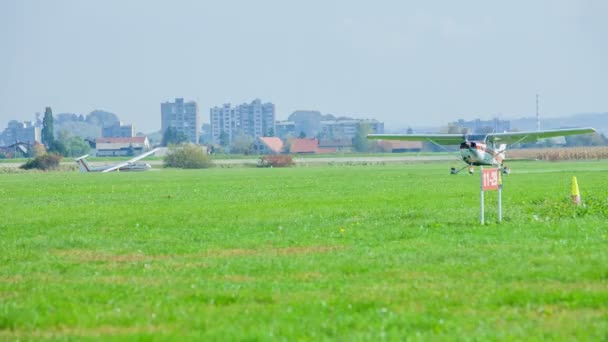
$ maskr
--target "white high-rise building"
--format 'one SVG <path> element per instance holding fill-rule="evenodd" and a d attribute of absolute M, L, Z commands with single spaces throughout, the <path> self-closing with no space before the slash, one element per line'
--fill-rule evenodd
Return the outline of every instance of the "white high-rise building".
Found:
<path fill-rule="evenodd" d="M 183 98 L 176 98 L 174 102 L 169 102 L 161 103 L 161 128 L 163 135 L 169 127 L 175 128 L 179 132 L 183 133 L 187 137 L 189 142 L 198 144 L 199 140 L 199 123 L 198 108 L 195 101 L 185 102 Z"/>
<path fill-rule="evenodd" d="M 230 104 L 225 104 L 221 107 L 214 107 L 210 109 L 210 120 L 212 139 L 212 144 L 227 145 L 231 144 L 236 136 L 241 134 L 255 138 L 275 135 L 275 106 L 271 103 L 262 103 L 260 99 L 256 99 L 249 104 L 245 103 L 232 108 Z"/>
<path fill-rule="evenodd" d="M 230 104 L 225 104 L 221 107 L 214 107 L 210 109 L 210 122 L 211 128 L 212 144 L 221 145 L 227 145 L 231 143 L 240 127 L 240 116 L 237 112 L 237 108 L 233 109 Z"/>

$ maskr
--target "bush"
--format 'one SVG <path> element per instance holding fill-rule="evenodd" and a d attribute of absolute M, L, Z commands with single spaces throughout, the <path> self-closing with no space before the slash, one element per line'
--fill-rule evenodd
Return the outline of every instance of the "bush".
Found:
<path fill-rule="evenodd" d="M 260 167 L 291 167 L 295 164 L 291 156 L 287 155 L 267 155 L 269 156 L 264 156 L 260 158 L 258 165 Z"/>
<path fill-rule="evenodd" d="M 213 165 L 210 158 L 203 150 L 200 146 L 189 144 L 178 146 L 170 146 L 169 151 L 164 158 L 165 167 L 169 167 L 189 169 L 209 168 Z"/>
<path fill-rule="evenodd" d="M 36 157 L 45 155 L 47 152 L 47 151 L 44 145 L 38 143 L 34 143 L 36 144 L 32 145 L 32 148 L 30 152 L 30 157 Z"/>
<path fill-rule="evenodd" d="M 58 169 L 60 162 L 62 158 L 60 155 L 54 154 L 45 154 L 34 158 L 29 160 L 19 168 L 27 170 L 36 169 L 45 171 Z"/>

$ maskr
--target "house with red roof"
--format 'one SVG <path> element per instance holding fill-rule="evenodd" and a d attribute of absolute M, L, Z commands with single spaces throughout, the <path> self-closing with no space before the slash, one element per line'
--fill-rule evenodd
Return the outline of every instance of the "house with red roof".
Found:
<path fill-rule="evenodd" d="M 283 153 L 285 148 L 283 140 L 277 137 L 258 137 L 254 145 L 254 149 L 256 153 L 261 154 L 278 154 Z"/>
<path fill-rule="evenodd" d="M 319 147 L 319 140 L 315 138 L 298 138 L 292 140 L 289 152 L 293 154 L 316 154 L 331 153 L 335 153 L 337 149 L 335 148 L 323 148 Z"/>
<path fill-rule="evenodd" d="M 390 152 L 394 153 L 403 152 L 420 152 L 423 147 L 423 143 L 420 141 L 407 141 L 385 140 L 380 140 L 379 143 L 380 146 L 384 152 Z"/>

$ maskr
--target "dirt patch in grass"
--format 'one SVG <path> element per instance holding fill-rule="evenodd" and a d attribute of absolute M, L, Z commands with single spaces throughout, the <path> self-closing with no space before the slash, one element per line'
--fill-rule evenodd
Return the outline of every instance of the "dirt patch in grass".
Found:
<path fill-rule="evenodd" d="M 275 254 L 282 255 L 291 255 L 304 254 L 323 253 L 330 252 L 343 249 L 343 246 L 302 246 L 300 247 L 292 247 L 277 249 Z"/>
<path fill-rule="evenodd" d="M 79 249 L 57 250 L 52 251 L 52 254 L 78 262 L 94 262 L 117 263 L 134 263 L 171 260 L 176 261 L 191 259 L 210 258 L 225 258 L 249 256 L 284 256 L 299 255 L 330 252 L 344 249 L 344 246 L 302 246 L 278 248 L 265 246 L 255 249 L 245 249 L 241 248 L 231 249 L 214 249 L 201 253 L 193 254 L 149 255 L 138 253 L 116 254 L 110 254 L 103 252 L 85 250 Z M 186 263 L 183 265 L 192 264 L 192 267 L 209 267 L 205 264 L 197 263 Z M 178 268 L 182 265 L 174 265 Z"/>
<path fill-rule="evenodd" d="M 12 276 L 4 276 L 0 277 L 0 283 L 4 283 L 13 284 L 18 283 L 23 281 L 25 279 L 20 275 L 16 275 Z"/>
<path fill-rule="evenodd" d="M 218 249 L 208 250 L 208 251 L 197 256 L 204 257 L 232 257 L 249 256 L 254 255 L 259 253 L 259 251 L 254 249 L 243 249 L 237 248 L 239 249 Z"/>
<path fill-rule="evenodd" d="M 302 273 L 297 273 L 292 276 L 293 279 L 304 281 L 311 281 L 320 279 L 324 276 L 319 272 L 300 272 Z"/>
<path fill-rule="evenodd" d="M 136 276 L 138 277 L 126 276 L 113 275 L 111 276 L 100 276 L 92 278 L 90 281 L 85 281 L 85 283 L 93 282 L 95 283 L 115 285 L 123 285 L 128 284 L 143 285 L 160 286 L 165 285 L 171 282 L 175 282 L 176 279 L 170 279 L 170 281 L 165 278 L 155 277 L 148 277 Z"/>
<path fill-rule="evenodd" d="M 158 260 L 167 260 L 178 256 L 164 255 L 157 255 L 133 254 L 111 254 L 100 252 L 77 249 L 70 249 L 68 250 L 56 250 L 51 253 L 56 255 L 80 262 L 117 262 L 121 263 L 126 262 L 148 262 Z"/>
<path fill-rule="evenodd" d="M 605 321 L 606 312 L 604 310 L 584 309 L 575 309 L 554 305 L 542 305 L 540 306 L 530 306 L 525 309 L 519 308 L 503 308 L 485 313 L 483 311 L 468 313 L 463 316 L 479 317 L 480 314 L 485 317 L 494 317 L 492 324 L 497 330 L 508 330 L 524 321 L 538 332 L 543 332 L 551 338 L 551 333 L 562 337 L 577 332 L 581 334 L 584 327 L 597 326 Z M 496 316 L 497 311 L 499 315 Z"/>
<path fill-rule="evenodd" d="M 151 334 L 156 334 L 167 333 L 169 329 L 159 326 L 150 326 L 140 327 L 136 326 L 126 327 L 111 326 L 87 327 L 68 327 L 62 326 L 60 327 L 53 327 L 46 329 L 28 330 L 30 329 L 0 330 L 0 339 L 6 338 L 10 339 L 27 338 L 52 338 L 73 336 L 82 337 L 118 336 L 122 335 Z"/>
<path fill-rule="evenodd" d="M 509 284 L 509 287 L 513 289 L 524 290 L 530 290 L 532 289 L 545 292 L 548 291 L 578 291 L 601 292 L 606 291 L 606 283 L 590 282 L 584 282 L 576 281 L 578 282 L 542 281 L 540 282 L 513 282 Z"/>
<path fill-rule="evenodd" d="M 279 248 L 275 247 L 265 247 L 267 246 L 256 249 L 216 249 L 210 250 L 202 254 L 201 256 L 214 257 L 228 257 L 251 256 L 271 256 L 276 255 L 280 256 L 299 255 L 306 254 L 325 253 L 344 249 L 344 246 L 300 246 Z"/>
<path fill-rule="evenodd" d="M 245 275 L 239 275 L 233 274 L 235 275 L 226 275 L 218 277 L 217 279 L 222 280 L 233 282 L 252 282 L 256 280 L 256 278 L 254 277 L 249 276 Z"/>

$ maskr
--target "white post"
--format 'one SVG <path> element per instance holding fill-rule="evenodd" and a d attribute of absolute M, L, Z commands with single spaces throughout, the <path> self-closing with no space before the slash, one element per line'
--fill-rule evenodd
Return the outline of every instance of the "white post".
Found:
<path fill-rule="evenodd" d="M 502 220 L 502 184 L 500 184 L 498 190 L 498 222 L 501 222 Z"/>
<path fill-rule="evenodd" d="M 481 178 L 480 185 L 480 190 L 481 194 L 480 199 L 481 222 L 481 226 L 485 224 L 484 211 L 484 200 L 483 181 L 483 167 L 480 167 L 480 180 Z"/>

